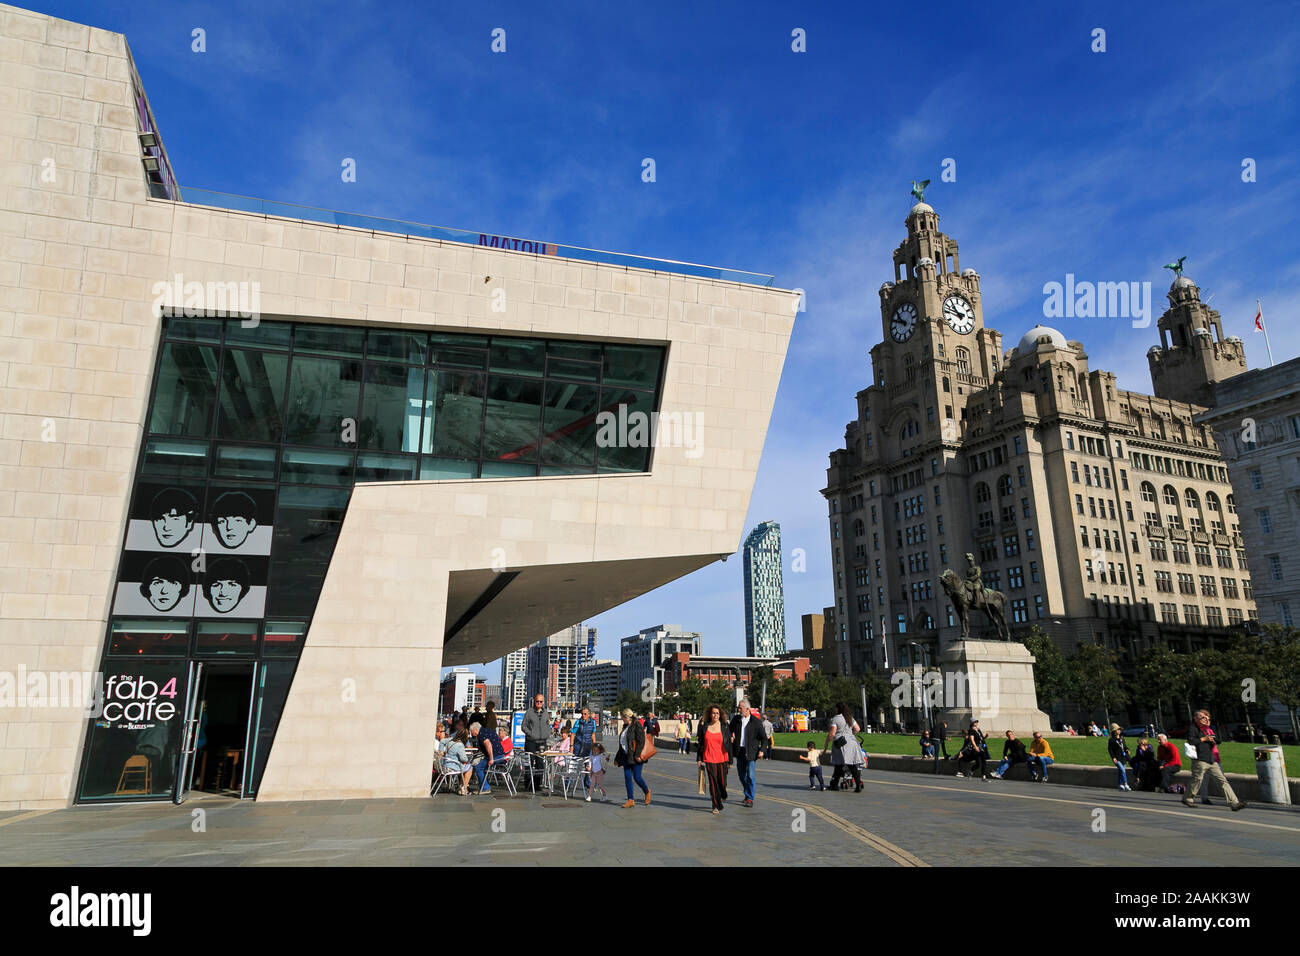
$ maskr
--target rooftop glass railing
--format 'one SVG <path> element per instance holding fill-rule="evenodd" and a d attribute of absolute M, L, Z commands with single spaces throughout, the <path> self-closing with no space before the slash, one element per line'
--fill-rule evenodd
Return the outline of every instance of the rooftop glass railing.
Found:
<path fill-rule="evenodd" d="M 644 256 L 596 250 L 537 240 L 502 236 L 459 229 L 331 210 L 299 204 L 260 199 L 192 187 L 181 186 L 180 201 L 185 203 L 362 229 L 370 231 L 414 236 L 527 253 L 624 266 L 762 286 L 772 286 L 774 279 L 771 275 Z"/>

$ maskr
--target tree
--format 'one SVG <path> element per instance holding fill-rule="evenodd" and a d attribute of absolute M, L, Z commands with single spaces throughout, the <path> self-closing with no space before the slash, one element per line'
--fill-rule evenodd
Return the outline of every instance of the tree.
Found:
<path fill-rule="evenodd" d="M 1033 669 L 1037 705 L 1043 710 L 1050 713 L 1056 703 L 1076 697 L 1076 673 L 1060 650 L 1054 639 L 1036 623 L 1023 638 L 1024 645 L 1035 658 Z"/>
<path fill-rule="evenodd" d="M 1119 673 L 1115 666 L 1115 654 L 1104 646 L 1093 644 L 1084 644 L 1079 646 L 1070 663 L 1075 675 L 1076 694 L 1080 703 L 1092 710 L 1099 708 L 1103 710 L 1108 728 L 1111 722 L 1111 706 L 1118 707 L 1126 702 L 1127 696 Z"/>
<path fill-rule="evenodd" d="M 1276 699 L 1287 708 L 1293 734 L 1300 740 L 1300 630 L 1275 624 L 1268 624 L 1263 627 L 1268 657 L 1272 664 L 1266 671 L 1266 680 L 1260 691 L 1270 698 Z"/>
<path fill-rule="evenodd" d="M 667 715 L 671 716 L 683 712 L 683 705 L 679 694 L 675 692 L 669 692 L 659 698 L 654 705 L 656 713 L 661 716 Z"/>
<path fill-rule="evenodd" d="M 614 713 L 621 714 L 624 709 L 631 709 L 636 713 L 644 715 L 648 708 L 648 702 L 642 701 L 640 695 L 629 689 L 624 689 L 619 692 L 614 704 Z"/>
<path fill-rule="evenodd" d="M 802 706 L 814 712 L 823 717 L 829 709 L 831 698 L 831 686 L 825 675 L 819 670 L 810 670 L 807 674 L 805 680 L 797 685 L 797 691 L 799 703 L 795 706 Z"/>
<path fill-rule="evenodd" d="M 681 701 L 684 712 L 697 715 L 702 713 L 706 688 L 702 681 L 695 677 L 687 677 L 678 684 L 676 692 Z"/>
<path fill-rule="evenodd" d="M 1243 632 L 1235 633 L 1223 657 L 1228 685 L 1239 698 L 1244 709 L 1248 733 L 1253 741 L 1256 733 L 1256 722 L 1252 707 L 1257 711 L 1261 702 L 1266 713 L 1269 699 L 1267 689 L 1276 679 L 1272 672 L 1275 664 L 1269 652 L 1269 648 L 1262 635 Z"/>
<path fill-rule="evenodd" d="M 1176 703 L 1181 702 L 1186 712 L 1186 718 L 1190 724 L 1192 687 L 1190 655 L 1178 653 L 1165 645 L 1155 645 L 1137 661 L 1132 689 L 1136 701 L 1151 707 L 1156 711 L 1158 721 L 1164 723 L 1160 702 L 1168 700 L 1171 705 L 1171 714 L 1177 718 Z"/>

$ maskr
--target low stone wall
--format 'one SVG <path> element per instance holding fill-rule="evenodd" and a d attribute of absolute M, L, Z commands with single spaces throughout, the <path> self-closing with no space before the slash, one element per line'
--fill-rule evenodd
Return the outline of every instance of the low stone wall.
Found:
<path fill-rule="evenodd" d="M 1063 784 L 1114 790 L 1118 776 L 1114 768 L 1055 763 L 1050 766 L 1048 785 Z M 868 769 L 933 775 L 935 763 L 933 759 L 909 755 L 875 754 L 868 752 Z M 1253 775 L 1231 773 L 1226 775 L 1236 794 L 1243 800 L 1261 802 L 1261 789 L 1257 778 Z M 798 755 L 807 752 L 798 748 L 777 747 L 773 749 L 773 759 L 798 763 Z M 1006 780 L 1029 780 L 1028 767 L 1020 763 L 1008 771 Z M 1300 778 L 1288 778 L 1292 804 L 1300 807 Z M 952 776 L 956 769 L 955 760 L 941 760 L 939 764 L 940 775 Z M 1174 776 L 1174 782 L 1190 787 L 1191 775 L 1190 770 L 1184 770 Z M 676 741 L 660 735 L 658 747 L 676 749 Z M 1211 784 L 1211 798 L 1222 802 L 1216 785 Z M 996 767 L 999 761 L 991 758 L 988 763 L 990 772 Z M 823 754 L 822 764 L 829 765 L 829 754 Z"/>

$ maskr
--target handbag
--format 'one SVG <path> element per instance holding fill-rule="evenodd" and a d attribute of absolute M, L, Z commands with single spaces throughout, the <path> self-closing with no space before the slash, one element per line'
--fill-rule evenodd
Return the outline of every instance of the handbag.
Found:
<path fill-rule="evenodd" d="M 1190 741 L 1184 742 L 1184 752 L 1186 756 L 1193 760 L 1197 759 L 1197 749 Z"/>
<path fill-rule="evenodd" d="M 658 752 L 656 746 L 655 748 L 653 737 L 648 734 L 645 737 L 645 742 L 640 754 L 640 762 L 645 763 Z"/>
<path fill-rule="evenodd" d="M 699 766 L 698 779 L 698 788 L 699 795 L 703 795 L 705 792 L 706 772 L 702 763 Z"/>

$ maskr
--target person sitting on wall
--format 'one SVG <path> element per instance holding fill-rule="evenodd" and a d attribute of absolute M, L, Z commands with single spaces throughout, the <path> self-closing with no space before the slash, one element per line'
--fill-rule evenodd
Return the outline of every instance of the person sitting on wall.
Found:
<path fill-rule="evenodd" d="M 1145 736 L 1139 739 L 1137 747 L 1129 763 L 1137 775 L 1138 790 L 1150 792 L 1161 788 L 1161 775 L 1158 758 L 1148 739 Z"/>
<path fill-rule="evenodd" d="M 228 613 L 234 609 L 251 590 L 251 575 L 247 566 L 242 561 L 232 558 L 222 558 L 212 563 L 207 572 L 203 586 L 203 592 L 210 606 L 219 613 Z"/>
<path fill-rule="evenodd" d="M 1006 772 L 1015 764 L 1027 762 L 1028 757 L 1023 742 L 1016 738 L 1012 730 L 1007 730 L 1005 734 L 1006 738 L 1003 749 L 1002 759 L 998 767 L 992 775 L 999 779 L 1003 779 Z"/>
<path fill-rule="evenodd" d="M 181 543 L 189 534 L 193 527 L 197 506 L 196 498 L 184 489 L 176 488 L 166 488 L 153 497 L 149 511 L 149 517 L 158 543 L 165 548 L 172 548 Z"/>
<path fill-rule="evenodd" d="M 188 570 L 185 562 L 175 555 L 161 555 L 150 560 L 146 565 L 139 586 L 139 592 L 156 611 L 168 612 L 174 609 L 189 592 L 190 586 Z"/>
<path fill-rule="evenodd" d="M 243 492 L 235 491 L 228 491 L 218 497 L 212 507 L 209 516 L 209 522 L 220 544 L 227 549 L 236 549 L 243 545 L 249 536 L 257 527 L 256 506 L 252 498 Z"/>
<path fill-rule="evenodd" d="M 1031 777 L 1036 782 L 1048 782 L 1048 769 L 1054 762 L 1053 754 L 1049 743 L 1039 731 L 1034 731 L 1029 747 L 1030 754 L 1028 761 Z"/>
<path fill-rule="evenodd" d="M 921 733 L 920 744 L 922 757 L 931 758 L 935 757 L 936 753 L 936 741 L 931 737 L 929 729 Z"/>

